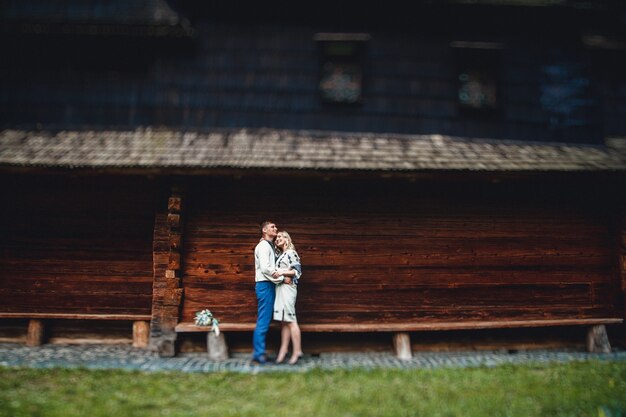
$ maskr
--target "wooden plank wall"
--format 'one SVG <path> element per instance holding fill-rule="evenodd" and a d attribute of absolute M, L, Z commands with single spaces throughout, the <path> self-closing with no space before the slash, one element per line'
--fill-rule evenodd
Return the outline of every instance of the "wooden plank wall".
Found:
<path fill-rule="evenodd" d="M 155 208 L 155 187 L 145 179 L 110 177 L 106 178 L 57 176 L 15 176 L 5 175 L 0 177 L 4 197 L 0 218 L 0 313 L 34 313 L 150 315 L 152 295 L 152 237 Z"/>
<path fill-rule="evenodd" d="M 183 280 L 184 290 L 182 321 L 192 321 L 195 311 L 208 307 L 223 322 L 254 322 L 256 305 L 254 292 L 253 249 L 259 239 L 258 222 L 267 217 L 291 233 L 305 267 L 297 307 L 300 323 L 441 321 L 620 317 L 620 279 L 615 267 L 615 242 L 610 203 L 602 191 L 581 185 L 550 184 L 541 180 L 528 183 L 498 184 L 461 184 L 370 181 L 346 181 L 244 180 L 216 181 L 191 187 L 185 235 Z"/>

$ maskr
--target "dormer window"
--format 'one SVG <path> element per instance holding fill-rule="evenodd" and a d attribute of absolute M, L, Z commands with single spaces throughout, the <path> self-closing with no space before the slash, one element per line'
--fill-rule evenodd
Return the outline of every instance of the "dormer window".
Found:
<path fill-rule="evenodd" d="M 459 71 L 458 80 L 459 84 L 458 91 L 458 102 L 460 106 L 471 109 L 495 109 L 497 106 L 497 89 L 495 80 L 490 72 L 474 68 L 468 68 Z"/>
<path fill-rule="evenodd" d="M 319 47 L 320 63 L 318 89 L 321 101 L 328 104 L 357 105 L 362 102 L 363 80 L 363 61 L 366 42 L 371 38 L 366 34 L 326 33 L 319 33 L 313 36 Z"/>
<path fill-rule="evenodd" d="M 450 44 L 455 49 L 457 56 L 457 103 L 461 113 L 481 114 L 485 115 L 492 114 L 500 108 L 500 99 L 498 90 L 500 66 L 500 52 L 502 45 L 498 43 L 486 42 L 473 42 L 457 41 Z"/>

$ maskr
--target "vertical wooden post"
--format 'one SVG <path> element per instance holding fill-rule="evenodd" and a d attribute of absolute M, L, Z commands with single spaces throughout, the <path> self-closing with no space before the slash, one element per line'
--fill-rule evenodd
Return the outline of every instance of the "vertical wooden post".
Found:
<path fill-rule="evenodd" d="M 152 318 L 150 325 L 150 346 L 163 357 L 170 357 L 175 355 L 175 351 L 177 335 L 175 329 L 178 322 L 183 292 L 181 283 L 183 226 L 182 203 L 183 199 L 181 189 L 173 186 L 167 205 L 167 214 L 157 214 L 154 233 L 153 252 L 154 273 L 153 284 Z"/>
<path fill-rule="evenodd" d="M 587 351 L 594 353 L 611 353 L 611 348 L 606 329 L 605 325 L 596 325 L 590 327 L 587 334 Z"/>
<path fill-rule="evenodd" d="M 150 327 L 149 322 L 145 321 L 134 321 L 133 324 L 133 347 L 138 348 L 147 348 L 149 343 Z"/>
<path fill-rule="evenodd" d="M 223 361 L 228 359 L 228 347 L 226 342 L 224 333 L 221 332 L 218 337 L 213 331 L 209 331 L 207 335 L 207 348 L 209 359 L 215 361 Z"/>
<path fill-rule="evenodd" d="M 412 353 L 410 337 L 409 333 L 401 332 L 393 334 L 393 340 L 394 350 L 397 357 L 402 360 L 408 360 L 412 359 Z"/>
<path fill-rule="evenodd" d="M 26 340 L 26 346 L 38 346 L 43 343 L 44 335 L 44 324 L 42 320 L 38 319 L 30 319 L 28 325 L 27 335 Z"/>

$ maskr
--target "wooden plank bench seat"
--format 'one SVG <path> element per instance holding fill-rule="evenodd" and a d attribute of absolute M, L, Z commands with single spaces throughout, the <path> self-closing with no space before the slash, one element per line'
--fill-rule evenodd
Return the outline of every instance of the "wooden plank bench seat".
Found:
<path fill-rule="evenodd" d="M 616 318 L 588 318 L 586 319 L 561 319 L 527 320 L 484 321 L 450 322 L 411 322 L 389 323 L 304 323 L 299 325 L 302 332 L 387 332 L 394 333 L 393 338 L 394 349 L 398 358 L 407 359 L 412 357 L 409 332 L 485 329 L 535 327 L 566 326 L 590 326 L 587 338 L 587 347 L 589 351 L 605 351 L 610 348 L 604 325 L 622 323 L 624 319 Z M 219 325 L 221 332 L 242 332 L 253 331 L 256 323 L 232 323 L 224 322 Z M 190 332 L 208 332 L 210 328 L 198 326 L 191 322 L 180 322 L 175 329 L 179 333 Z M 272 323 L 272 327 L 276 327 L 278 323 Z"/>
<path fill-rule="evenodd" d="M 533 327 L 565 326 L 574 325 L 586 325 L 617 324 L 622 323 L 624 319 L 614 318 L 594 318 L 590 319 L 560 319 L 538 320 L 492 321 L 448 322 L 414 322 L 392 323 L 346 323 L 300 324 L 301 331 L 309 332 L 384 332 L 456 330 L 502 328 Z M 220 330 L 225 331 L 253 331 L 256 323 L 229 323 L 225 322 L 219 324 Z M 207 332 L 209 328 L 196 325 L 190 322 L 181 322 L 176 327 L 176 332 Z"/>
<path fill-rule="evenodd" d="M 88 320 L 133 321 L 133 347 L 146 348 L 149 342 L 150 326 L 151 315 L 125 314 L 104 314 L 78 313 L 33 313 L 11 312 L 0 312 L 0 319 L 29 319 L 26 341 L 27 346 L 37 346 L 43 344 L 44 334 L 44 320 L 49 319 Z"/>

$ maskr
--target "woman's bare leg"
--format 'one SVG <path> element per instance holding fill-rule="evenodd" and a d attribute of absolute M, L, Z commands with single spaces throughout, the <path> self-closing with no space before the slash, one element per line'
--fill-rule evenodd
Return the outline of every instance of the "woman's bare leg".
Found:
<path fill-rule="evenodd" d="M 288 325 L 290 329 L 291 340 L 293 348 L 292 355 L 289 361 L 290 365 L 296 363 L 303 353 L 301 345 L 301 332 L 299 326 L 297 322 L 289 322 Z"/>
<path fill-rule="evenodd" d="M 284 359 L 288 352 L 290 339 L 291 339 L 291 332 L 287 322 L 281 322 L 281 343 L 278 354 L 276 360 L 277 363 L 280 363 L 284 361 Z"/>

